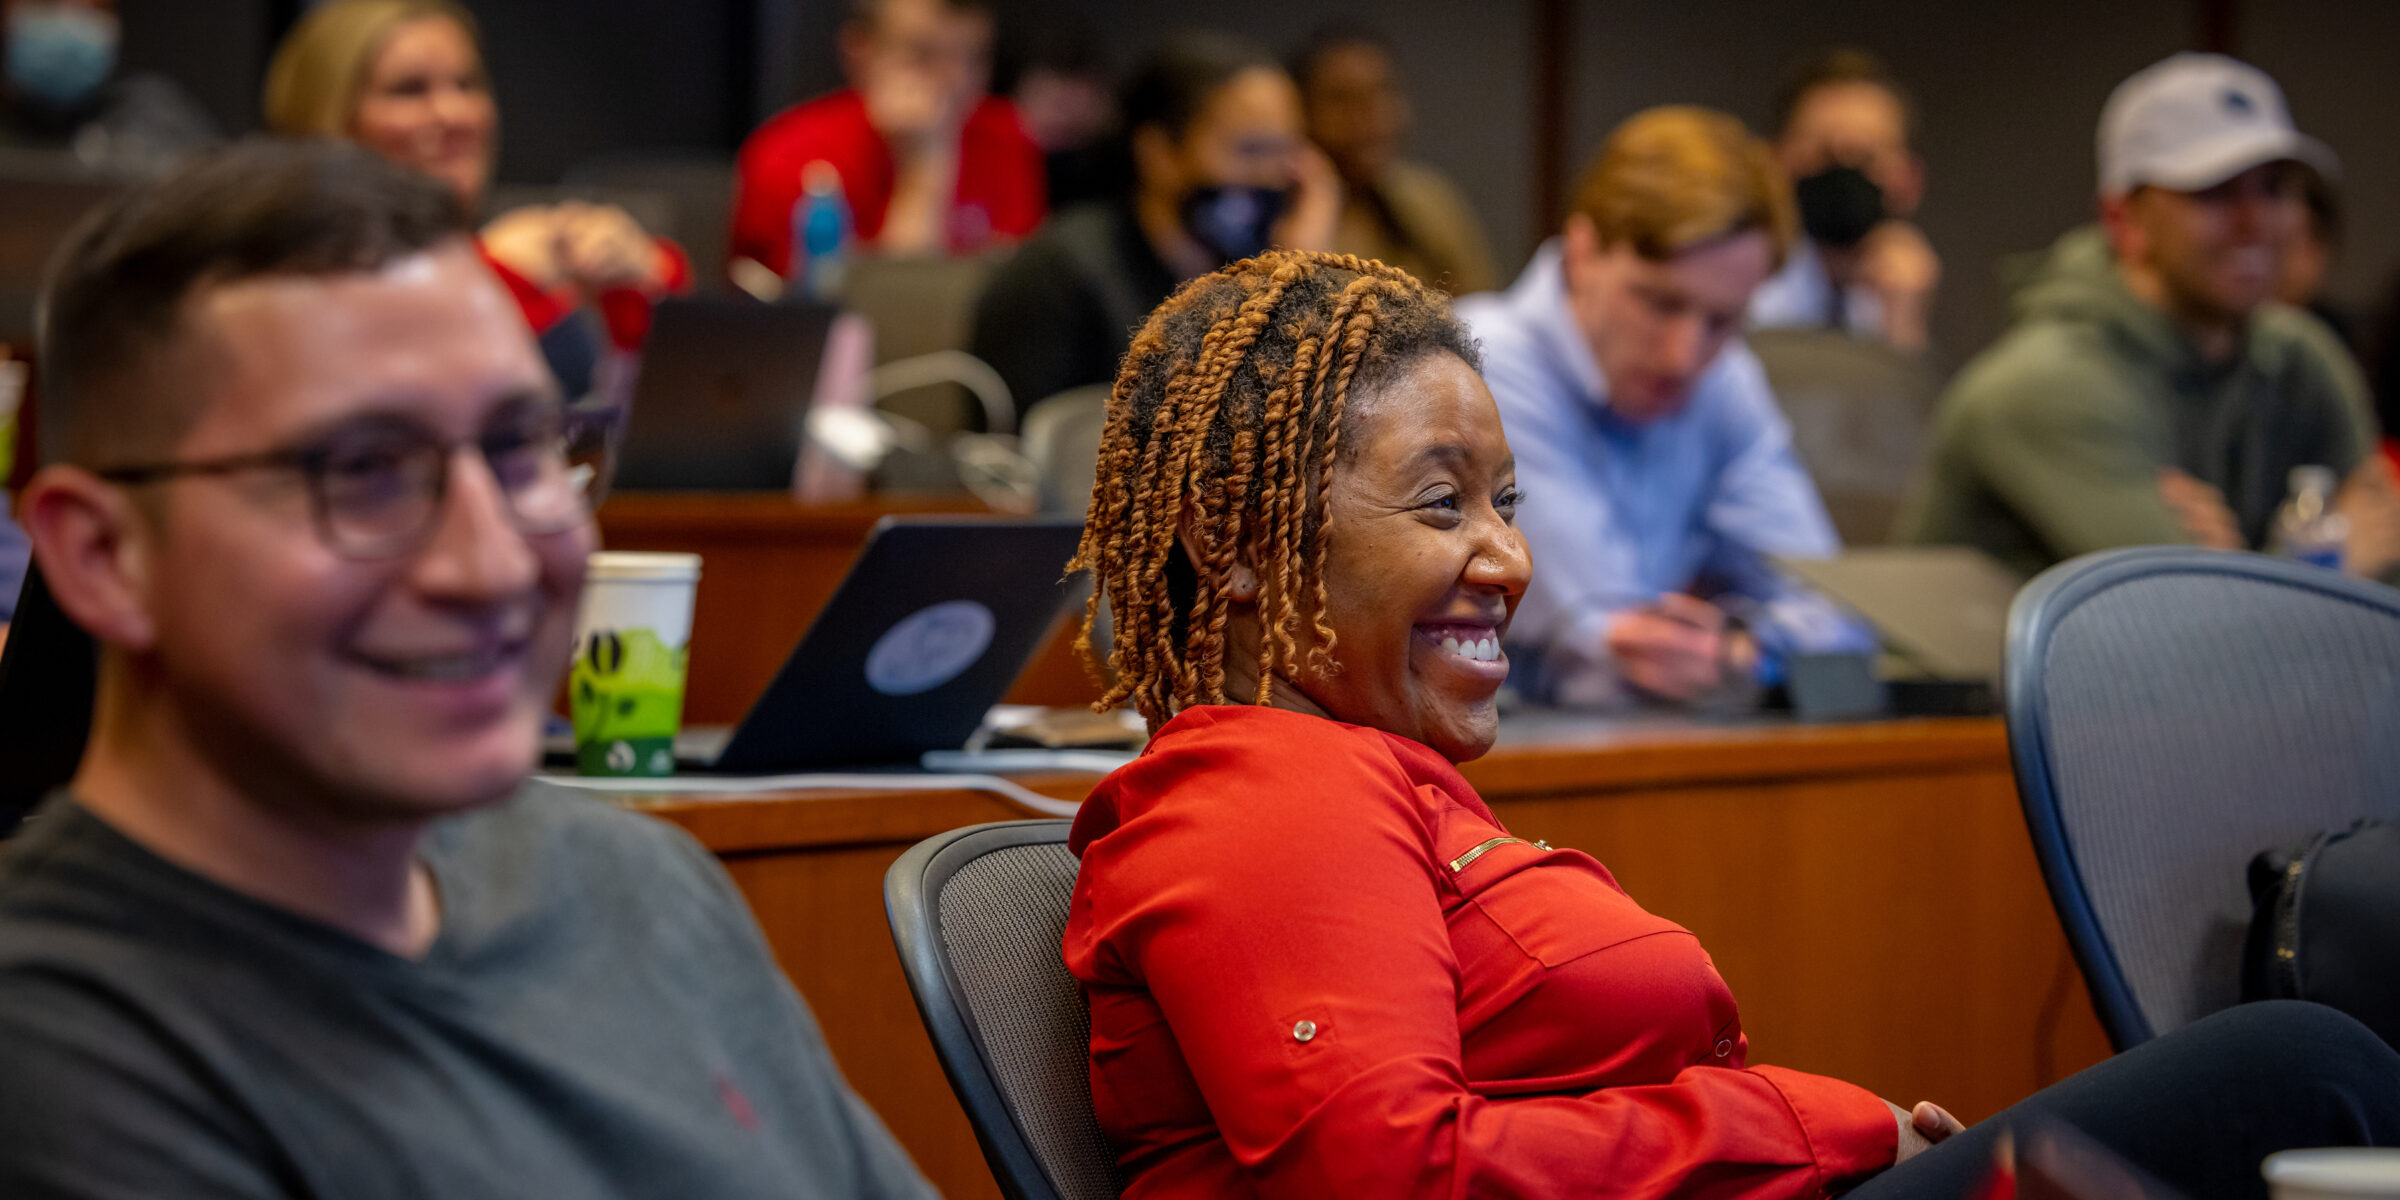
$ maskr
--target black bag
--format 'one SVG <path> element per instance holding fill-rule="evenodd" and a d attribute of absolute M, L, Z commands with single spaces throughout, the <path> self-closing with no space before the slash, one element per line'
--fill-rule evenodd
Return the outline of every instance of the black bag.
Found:
<path fill-rule="evenodd" d="M 2400 824 L 2363 820 L 2346 829 L 2318 834 L 2303 842 L 2262 852 L 2248 866 L 2248 881 L 2255 908 L 2244 951 L 2243 1001 L 2289 997 L 2326 1004 L 2357 1018 L 2393 1046 L 2400 1047 Z"/>

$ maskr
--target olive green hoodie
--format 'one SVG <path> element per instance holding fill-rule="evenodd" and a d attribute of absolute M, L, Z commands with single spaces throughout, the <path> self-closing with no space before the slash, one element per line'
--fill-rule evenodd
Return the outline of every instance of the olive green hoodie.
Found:
<path fill-rule="evenodd" d="M 2293 466 L 2323 464 L 2346 474 L 2376 444 L 2364 381 L 2347 353 L 2321 322 L 2298 310 L 2270 302 L 2253 315 L 2232 361 L 2209 364 L 2170 319 L 2126 289 L 2101 231 L 2089 226 L 2062 236 L 2012 299 L 2012 324 L 2002 338 L 1962 369 L 1941 400 L 1932 453 L 1896 530 L 1903 543 L 1975 545 L 2028 575 L 2069 557 L 2113 547 L 2189 541 L 2158 491 L 2158 470 L 2175 466 L 2222 491 L 2249 545 L 2263 549 Z"/>

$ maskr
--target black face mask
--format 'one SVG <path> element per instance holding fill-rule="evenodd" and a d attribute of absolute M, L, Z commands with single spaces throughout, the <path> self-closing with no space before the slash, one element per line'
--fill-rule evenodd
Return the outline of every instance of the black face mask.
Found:
<path fill-rule="evenodd" d="M 1258 255 L 1271 247 L 1272 228 L 1289 205 L 1290 193 L 1282 189 L 1236 186 L 1203 186 L 1186 194 L 1180 206 L 1183 227 L 1199 244 L 1227 264 Z"/>
<path fill-rule="evenodd" d="M 1794 190 L 1802 226 L 1811 240 L 1836 249 L 1856 246 L 1886 216 L 1883 191 L 1872 179 L 1855 167 L 1835 165 L 1795 181 Z"/>

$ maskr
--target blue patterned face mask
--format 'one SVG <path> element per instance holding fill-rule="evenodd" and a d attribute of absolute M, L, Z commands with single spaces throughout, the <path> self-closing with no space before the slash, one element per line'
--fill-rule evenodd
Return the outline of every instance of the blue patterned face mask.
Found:
<path fill-rule="evenodd" d="M 1197 188 L 1185 196 L 1180 209 L 1185 230 L 1201 245 L 1226 264 L 1261 254 L 1271 247 L 1273 227 L 1289 206 L 1290 192 L 1271 188 L 1220 185 Z"/>
<path fill-rule="evenodd" d="M 72 110 L 91 98 L 115 69 L 119 36 L 118 20 L 112 15 L 78 5 L 49 3 L 22 6 L 7 19 L 5 69 L 8 81 L 21 96 L 51 110 Z"/>

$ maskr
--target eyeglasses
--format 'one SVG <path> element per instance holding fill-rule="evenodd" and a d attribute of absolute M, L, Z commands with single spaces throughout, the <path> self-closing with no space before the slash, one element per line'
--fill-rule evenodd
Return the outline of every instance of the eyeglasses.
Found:
<path fill-rule="evenodd" d="M 472 439 L 443 440 L 412 420 L 377 415 L 340 428 L 306 445 L 220 459 L 125 466 L 95 472 L 103 479 L 137 486 L 191 476 L 215 476 L 251 471 L 293 471 L 303 477 L 320 540 L 337 554 L 359 560 L 387 559 L 412 553 L 429 539 L 439 522 L 458 450 L 475 448 L 498 485 L 515 528 L 531 537 L 562 532 L 586 520 L 604 496 L 615 425 L 614 412 L 567 412 L 547 405 L 505 414 Z"/>

